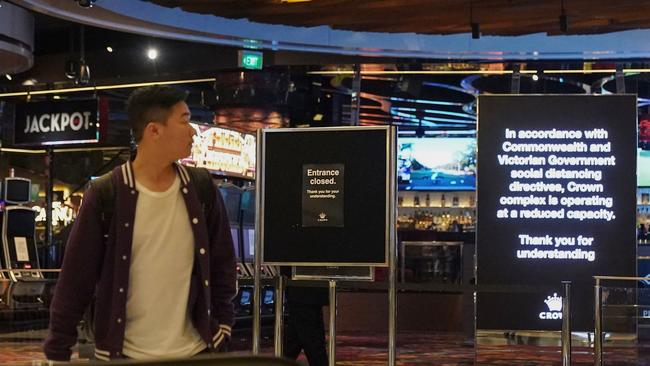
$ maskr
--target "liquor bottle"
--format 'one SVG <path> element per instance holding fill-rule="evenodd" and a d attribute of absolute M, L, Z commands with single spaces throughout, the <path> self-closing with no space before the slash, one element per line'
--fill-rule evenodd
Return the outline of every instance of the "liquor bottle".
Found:
<path fill-rule="evenodd" d="M 445 195 L 443 193 L 441 196 L 440 203 L 441 207 L 446 207 L 445 199 Z"/>
<path fill-rule="evenodd" d="M 403 198 L 402 196 L 398 196 L 398 207 L 402 207 L 403 203 Z"/>
<path fill-rule="evenodd" d="M 414 197 L 414 205 L 415 207 L 419 207 L 420 203 L 418 194 L 417 196 L 416 194 Z"/>
<path fill-rule="evenodd" d="M 429 207 L 430 207 L 430 196 L 427 192 L 426 196 L 425 201 L 426 206 Z"/>
<path fill-rule="evenodd" d="M 454 207 L 458 207 L 459 205 L 459 200 L 458 196 L 453 196 L 452 201 L 452 206 Z"/>

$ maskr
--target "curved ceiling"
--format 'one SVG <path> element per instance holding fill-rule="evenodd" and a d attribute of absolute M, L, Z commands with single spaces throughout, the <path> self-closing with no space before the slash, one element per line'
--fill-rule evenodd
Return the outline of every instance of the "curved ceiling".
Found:
<path fill-rule="evenodd" d="M 444 60 L 568 60 L 642 59 L 650 57 L 650 28 L 650 3 L 645 1 L 564 0 L 564 12 L 567 16 L 567 33 L 560 33 L 561 0 L 553 1 L 518 0 L 475 0 L 470 17 L 468 1 L 436 0 L 380 1 L 360 0 L 315 0 L 305 3 L 289 3 L 285 0 L 214 1 L 196 0 L 178 1 L 166 0 L 97 0 L 93 8 L 81 8 L 72 0 L 14 0 L 17 4 L 36 11 L 89 25 L 151 36 L 196 42 L 274 50 L 318 52 L 342 55 L 398 57 Z M 469 32 L 471 21 L 480 25 L 481 38 L 475 40 Z"/>
<path fill-rule="evenodd" d="M 536 33 L 559 34 L 593 34 L 650 28 L 650 2 L 634 0 L 570 0 L 564 1 L 514 0 L 484 0 L 480 1 L 458 0 L 454 1 L 446 0 L 318 0 L 297 2 L 282 0 L 225 0 L 215 1 L 193 0 L 145 0 L 165 7 L 178 8 L 191 13 L 208 14 L 231 19 L 245 19 L 259 23 L 278 24 L 302 27 L 329 26 L 334 29 L 368 32 L 439 34 L 471 33 L 470 22 L 479 24 L 482 35 L 510 36 Z M 567 17 L 567 31 L 561 31 L 559 18 L 562 13 Z"/>

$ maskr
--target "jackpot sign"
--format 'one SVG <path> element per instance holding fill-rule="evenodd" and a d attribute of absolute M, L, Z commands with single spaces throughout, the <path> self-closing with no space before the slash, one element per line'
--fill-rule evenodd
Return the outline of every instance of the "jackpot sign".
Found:
<path fill-rule="evenodd" d="M 36 102 L 24 103 L 16 105 L 14 140 L 15 145 L 48 145 L 78 143 L 92 143 L 98 141 L 99 122 L 98 103 L 96 99 L 91 100 L 44 102 Z"/>

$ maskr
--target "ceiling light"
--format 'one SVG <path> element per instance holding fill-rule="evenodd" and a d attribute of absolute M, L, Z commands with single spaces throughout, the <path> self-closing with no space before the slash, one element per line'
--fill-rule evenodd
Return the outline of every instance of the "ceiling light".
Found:
<path fill-rule="evenodd" d="M 31 79 L 27 79 L 22 82 L 22 85 L 25 86 L 32 86 L 36 84 L 37 82 L 37 80 L 32 78 Z"/>
<path fill-rule="evenodd" d="M 106 49 L 107 52 L 111 53 L 113 52 L 113 48 L 111 46 L 107 46 Z"/>
<path fill-rule="evenodd" d="M 12 80 L 12 76 L 9 74 L 5 74 L 5 77 L 9 80 L 11 81 Z"/>
<path fill-rule="evenodd" d="M 149 48 L 147 52 L 147 57 L 151 60 L 156 60 L 158 56 L 158 52 L 156 49 L 152 48 Z"/>
<path fill-rule="evenodd" d="M 473 23 L 475 22 L 471 23 L 471 29 L 472 39 L 479 39 L 480 37 L 480 27 L 479 23 Z"/>
<path fill-rule="evenodd" d="M 539 76 L 537 74 L 533 74 L 532 77 L 532 78 L 534 81 L 538 81 L 539 80 Z"/>
<path fill-rule="evenodd" d="M 93 6 L 93 3 L 97 0 L 75 0 L 78 4 L 80 7 L 89 8 Z"/>

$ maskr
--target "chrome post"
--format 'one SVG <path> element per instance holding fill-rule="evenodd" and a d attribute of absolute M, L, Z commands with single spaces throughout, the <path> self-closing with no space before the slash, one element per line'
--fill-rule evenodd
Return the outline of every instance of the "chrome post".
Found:
<path fill-rule="evenodd" d="M 261 316 L 260 312 L 261 306 L 260 302 L 261 282 L 260 278 L 262 257 L 261 248 L 261 241 L 263 225 L 262 221 L 263 215 L 263 195 L 264 165 L 264 135 L 263 130 L 257 130 L 257 158 L 258 164 L 256 172 L 256 209 L 254 255 L 254 271 L 253 275 L 254 285 L 252 311 L 253 312 L 252 337 L 252 353 L 257 356 L 260 352 L 261 324 Z"/>
<path fill-rule="evenodd" d="M 397 217 L 397 189 L 396 184 L 397 180 L 396 173 L 397 171 L 396 154 L 397 129 L 393 127 L 389 131 L 390 140 L 389 175 L 389 200 L 387 205 L 389 212 L 389 221 L 387 224 L 389 231 L 388 235 L 389 239 L 388 257 L 389 275 L 389 300 L 389 314 L 388 355 L 388 366 L 395 366 L 397 354 L 396 339 L 397 301 L 396 283 L 397 253 L 397 231 L 396 227 Z M 402 254 L 405 258 L 405 249 Z"/>
<path fill-rule="evenodd" d="M 562 331 L 561 335 L 562 353 L 562 366 L 571 366 L 571 307 L 571 281 L 562 281 L 563 286 L 562 309 Z"/>
<path fill-rule="evenodd" d="M 276 357 L 282 357 L 283 353 L 283 319 L 284 321 L 283 312 L 284 297 L 285 283 L 285 277 L 281 275 L 276 278 L 275 299 L 275 318 L 274 341 L 274 349 Z"/>
<path fill-rule="evenodd" d="M 595 321 L 594 340 L 594 366 L 602 366 L 603 362 L 602 345 L 603 340 L 602 335 L 602 291 L 599 278 L 596 278 L 595 291 L 594 307 L 595 311 L 594 316 Z"/>
<path fill-rule="evenodd" d="M 329 343 L 328 366 L 336 366 L 336 312 L 337 304 L 336 281 L 331 279 L 329 282 Z"/>

